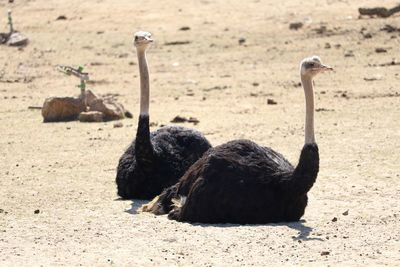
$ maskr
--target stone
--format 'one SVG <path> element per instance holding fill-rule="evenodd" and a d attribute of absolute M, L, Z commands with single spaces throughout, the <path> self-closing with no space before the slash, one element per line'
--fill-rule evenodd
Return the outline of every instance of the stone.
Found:
<path fill-rule="evenodd" d="M 97 111 L 90 111 L 86 112 L 81 112 L 78 117 L 79 121 L 82 122 L 103 122 L 104 116 L 105 115 L 101 112 Z"/>
<path fill-rule="evenodd" d="M 305 25 L 301 22 L 294 22 L 289 24 L 289 29 L 294 30 L 298 30 L 304 26 Z"/>
<path fill-rule="evenodd" d="M 99 99 L 91 90 L 85 90 L 84 95 L 86 105 L 89 106 Z"/>
<path fill-rule="evenodd" d="M 86 107 L 84 103 L 81 98 L 65 97 L 51 97 L 46 99 L 43 105 L 42 110 L 42 114 L 44 122 L 48 122 L 67 121 L 76 120 L 81 112 L 86 111 Z"/>
<path fill-rule="evenodd" d="M 99 111 L 103 113 L 104 115 L 104 120 L 106 121 L 122 119 L 124 118 L 125 109 L 124 109 L 123 105 L 118 103 L 111 100 L 96 99 L 91 102 L 88 101 L 87 105 L 89 106 L 89 110 L 92 111 Z"/>
<path fill-rule="evenodd" d="M 123 127 L 123 123 L 121 122 L 118 122 L 114 123 L 113 127 L 115 128 L 119 128 Z"/>
<path fill-rule="evenodd" d="M 28 38 L 21 34 L 22 33 L 17 32 L 13 32 L 9 37 L 7 41 L 7 44 L 10 46 L 24 46 L 28 44 Z"/>

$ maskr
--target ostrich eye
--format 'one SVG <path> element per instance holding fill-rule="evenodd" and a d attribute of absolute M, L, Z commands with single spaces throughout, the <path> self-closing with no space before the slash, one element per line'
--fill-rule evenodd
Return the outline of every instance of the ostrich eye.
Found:
<path fill-rule="evenodd" d="M 135 36 L 135 41 L 138 41 L 139 37 L 138 39 L 138 36 Z"/>
<path fill-rule="evenodd" d="M 306 67 L 307 69 L 312 68 L 313 68 L 317 65 L 313 62 L 308 62 L 306 65 Z"/>

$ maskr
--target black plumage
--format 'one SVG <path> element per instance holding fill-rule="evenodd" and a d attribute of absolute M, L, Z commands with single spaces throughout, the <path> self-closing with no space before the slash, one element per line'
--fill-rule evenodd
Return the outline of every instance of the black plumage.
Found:
<path fill-rule="evenodd" d="M 119 161 L 116 180 L 118 192 L 118 195 L 125 199 L 150 199 L 160 193 L 163 189 L 176 183 L 189 167 L 201 157 L 211 146 L 207 139 L 199 132 L 195 130 L 182 127 L 171 126 L 163 127 L 155 131 L 150 133 L 149 128 L 149 116 L 140 114 L 136 138 L 121 157 Z"/>
<path fill-rule="evenodd" d="M 306 144 L 302 150 L 298 166 L 295 168 L 280 154 L 267 147 L 262 147 L 249 140 L 235 140 L 211 149 L 189 169 L 177 184 L 164 190 L 152 207 L 148 210 L 156 214 L 169 213 L 169 218 L 180 221 L 211 223 L 225 223 L 256 224 L 287 221 L 298 221 L 304 213 L 307 202 L 307 193 L 313 185 L 317 176 L 319 163 L 318 148 L 316 144 Z M 183 205 L 173 205 L 173 199 L 182 198 Z"/>

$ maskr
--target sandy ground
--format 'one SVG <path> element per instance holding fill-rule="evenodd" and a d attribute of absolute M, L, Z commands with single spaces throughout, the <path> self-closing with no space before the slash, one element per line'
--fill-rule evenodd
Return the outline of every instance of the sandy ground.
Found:
<path fill-rule="evenodd" d="M 6 9 L 13 6 L 15 27 L 30 38 L 30 44 L 24 49 L 0 46 L 1 71 L 0 78 L 0 266 L 189 266 L 253 266 L 296 265 L 333 266 L 400 265 L 400 163 L 400 65 L 380 66 L 400 56 L 400 32 L 387 32 L 380 30 L 387 24 L 400 28 L 399 15 L 384 19 L 358 18 L 358 6 L 395 5 L 397 1 L 294 1 L 228 1 L 159 1 L 99 0 L 95 1 L 15 0 L 13 5 L 0 1 L 1 31 L 6 31 Z M 170 221 L 165 217 L 134 213 L 141 201 L 118 201 L 114 182 L 117 160 L 135 135 L 138 106 L 138 71 L 132 40 L 133 32 L 140 29 L 152 32 L 156 41 L 148 54 L 152 85 L 151 118 L 155 129 L 178 115 L 200 119 L 199 125 L 183 124 L 201 130 L 214 145 L 238 138 L 247 138 L 280 151 L 295 165 L 303 143 L 304 97 L 299 84 L 298 64 L 302 58 L 316 54 L 335 68 L 335 72 L 316 78 L 316 135 L 320 150 L 321 165 L 318 180 L 309 194 L 310 201 L 302 221 L 298 223 L 249 226 L 188 224 Z M 90 89 L 100 94 L 115 93 L 123 104 L 136 115 L 131 119 L 123 120 L 123 128 L 113 128 L 114 122 L 87 124 L 75 122 L 44 124 L 39 110 L 29 110 L 27 106 L 40 106 L 47 96 L 78 95 L 77 81 L 53 70 L 56 64 L 84 65 L 91 74 Z M 303 21 L 305 26 L 297 31 L 289 30 L 289 22 Z M 182 45 L 166 45 L 176 41 L 189 41 Z M 275 100 L 277 105 L 267 105 L 267 99 Z M 376 53 L 376 48 L 384 48 L 388 52 Z M 245 44 L 239 45 L 239 38 L 245 38 Z M 67 20 L 55 20 L 64 14 Z M 183 26 L 191 27 L 186 31 L 179 30 Z"/>

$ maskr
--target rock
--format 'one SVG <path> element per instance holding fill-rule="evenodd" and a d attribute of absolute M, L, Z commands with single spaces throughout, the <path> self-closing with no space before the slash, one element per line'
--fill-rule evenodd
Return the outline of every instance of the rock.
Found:
<path fill-rule="evenodd" d="M 360 31 L 360 32 L 364 38 L 365 39 L 370 39 L 372 38 L 372 34 L 370 32 L 369 33 L 365 27 L 362 27 Z"/>
<path fill-rule="evenodd" d="M 338 217 L 334 217 L 331 221 L 333 222 L 337 222 L 338 219 L 336 218 Z"/>
<path fill-rule="evenodd" d="M 387 51 L 387 49 L 379 47 L 375 49 L 375 52 L 378 53 L 386 53 Z"/>
<path fill-rule="evenodd" d="M 303 27 L 305 25 L 301 22 L 294 22 L 289 24 L 289 29 L 293 30 L 297 30 Z"/>
<path fill-rule="evenodd" d="M 239 45 L 243 45 L 246 41 L 246 39 L 242 37 L 241 39 L 240 37 L 238 41 Z"/>
<path fill-rule="evenodd" d="M 7 41 L 7 44 L 10 46 L 23 46 L 27 45 L 28 42 L 28 38 L 21 34 L 22 33 L 17 32 L 13 32 L 9 37 Z"/>
<path fill-rule="evenodd" d="M 184 26 L 179 29 L 181 31 L 186 31 L 190 30 L 190 27 L 188 26 Z"/>
<path fill-rule="evenodd" d="M 113 127 L 116 128 L 122 128 L 123 127 L 123 123 L 121 122 L 118 122 L 114 123 Z"/>
<path fill-rule="evenodd" d="M 384 31 L 385 31 L 389 33 L 395 32 L 397 32 L 395 31 L 400 32 L 400 28 L 398 28 L 388 24 L 387 24 L 382 28 L 379 30 Z"/>
<path fill-rule="evenodd" d="M 371 39 L 373 37 L 371 33 L 366 33 L 362 35 L 364 36 L 363 37 L 366 39 Z"/>
<path fill-rule="evenodd" d="M 183 117 L 178 115 L 179 116 L 174 117 L 170 122 L 175 123 L 180 123 L 187 122 L 187 118 Z"/>
<path fill-rule="evenodd" d="M 90 111 L 98 111 L 103 113 L 104 115 L 104 119 L 105 121 L 122 119 L 124 116 L 125 110 L 122 104 L 117 103 L 110 99 L 109 100 L 97 99 L 92 100 L 94 101 L 89 101 L 89 99 L 86 101 Z"/>
<path fill-rule="evenodd" d="M 325 256 L 330 255 L 330 252 L 328 251 L 322 251 L 321 254 L 321 256 Z"/>
<path fill-rule="evenodd" d="M 275 100 L 271 99 L 267 99 L 267 104 L 270 105 L 276 105 L 277 103 Z"/>
<path fill-rule="evenodd" d="M 323 112 L 330 111 L 334 111 L 334 109 L 320 108 L 315 109 L 316 112 Z"/>
<path fill-rule="evenodd" d="M 197 118 L 193 117 L 190 117 L 188 120 L 188 122 L 193 123 L 195 125 L 196 125 L 200 122 Z"/>
<path fill-rule="evenodd" d="M 371 16 L 369 17 L 375 16 L 379 17 L 386 18 L 398 12 L 400 12 L 400 5 L 395 6 L 395 7 L 388 9 L 384 7 L 365 8 L 360 8 L 358 9 L 360 16 Z"/>
<path fill-rule="evenodd" d="M 104 117 L 104 115 L 102 112 L 96 111 L 90 111 L 86 112 L 81 112 L 78 117 L 79 121 L 82 122 L 102 122 Z"/>
<path fill-rule="evenodd" d="M 56 20 L 67 20 L 67 17 L 65 15 L 61 15 L 57 17 Z"/>
<path fill-rule="evenodd" d="M 354 57 L 354 55 L 353 51 L 349 50 L 350 51 L 345 52 L 344 56 L 347 57 Z"/>
<path fill-rule="evenodd" d="M 100 99 L 90 90 L 85 90 L 84 95 L 85 102 L 87 106 L 89 106 L 94 103 L 97 99 Z"/>
<path fill-rule="evenodd" d="M 86 111 L 86 107 L 83 100 L 81 98 L 65 97 L 52 97 L 46 99 L 43 105 L 42 111 L 43 121 L 46 122 L 69 121 L 77 119 L 80 113 Z"/>
<path fill-rule="evenodd" d="M 124 114 L 126 118 L 133 118 L 133 114 L 129 111 L 125 110 L 125 113 Z"/>
<path fill-rule="evenodd" d="M 321 25 L 317 28 L 314 28 L 313 31 L 314 31 L 318 34 L 324 35 L 325 34 L 329 35 L 332 34 L 332 30 L 328 29 L 327 26 L 323 25 Z"/>
<path fill-rule="evenodd" d="M 38 210 L 37 208 L 34 212 L 34 214 L 39 214 L 40 212 L 39 208 Z"/>
<path fill-rule="evenodd" d="M 346 210 L 346 211 L 342 213 L 342 215 L 347 216 L 349 214 L 349 210 Z"/>
<path fill-rule="evenodd" d="M 60 121 L 68 121 L 78 119 L 82 122 L 96 122 L 116 120 L 126 117 L 132 118 L 132 114 L 128 111 L 125 110 L 122 104 L 117 103 L 113 96 L 105 96 L 104 99 L 97 97 L 91 90 L 86 90 L 83 97 L 78 98 L 64 97 L 65 98 L 55 97 L 47 99 L 42 109 L 42 113 L 45 122 Z"/>
<path fill-rule="evenodd" d="M 185 118 L 187 117 L 179 116 L 179 115 L 177 116 L 169 122 L 176 123 L 181 123 L 186 122 L 193 123 L 195 125 L 199 123 L 200 122 L 197 118 L 193 117 L 189 117 L 189 119 Z"/>

